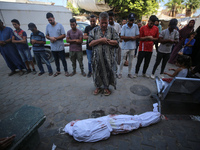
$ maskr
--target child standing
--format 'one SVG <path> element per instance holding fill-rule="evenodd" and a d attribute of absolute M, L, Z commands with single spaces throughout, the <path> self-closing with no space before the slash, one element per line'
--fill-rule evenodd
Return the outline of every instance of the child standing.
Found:
<path fill-rule="evenodd" d="M 171 69 L 170 67 L 169 71 L 171 70 L 175 72 L 172 74 L 164 72 L 164 74 L 165 74 L 171 77 L 186 77 L 188 73 L 191 66 L 191 58 L 189 56 L 183 55 L 179 55 L 177 59 L 176 65 L 179 67 L 176 69 Z M 174 78 L 163 78 L 162 80 L 164 81 L 171 82 L 171 80 Z"/>
<path fill-rule="evenodd" d="M 191 32 L 188 37 L 185 41 L 184 45 L 185 45 L 183 53 L 185 55 L 191 56 L 192 52 L 192 48 L 196 40 L 194 38 L 196 33 L 195 32 Z"/>

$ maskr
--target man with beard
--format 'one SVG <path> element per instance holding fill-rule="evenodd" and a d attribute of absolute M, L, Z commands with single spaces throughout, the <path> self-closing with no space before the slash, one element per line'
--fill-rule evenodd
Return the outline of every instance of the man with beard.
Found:
<path fill-rule="evenodd" d="M 160 34 L 162 30 L 162 26 L 159 24 L 159 20 L 158 20 L 156 21 L 155 22 L 155 26 L 157 26 L 159 30 L 159 34 Z M 158 42 L 154 42 L 156 50 L 157 54 L 158 52 Z"/>
<path fill-rule="evenodd" d="M 112 93 L 109 89 L 109 85 L 113 85 L 115 89 L 116 87 L 116 80 L 115 71 L 113 70 L 113 66 L 117 64 L 116 63 L 114 55 L 114 50 L 117 45 L 118 47 L 119 41 L 119 37 L 115 29 L 113 28 L 108 26 L 108 21 L 109 17 L 107 13 L 103 12 L 99 14 L 100 26 L 97 27 L 92 30 L 89 35 L 88 42 L 89 42 L 89 46 L 93 47 L 93 56 L 92 60 L 93 73 L 93 77 L 96 88 L 94 92 L 92 93 L 95 95 L 99 94 L 101 91 L 101 86 L 103 86 L 104 90 L 104 96 L 108 96 Z"/>
<path fill-rule="evenodd" d="M 122 78 L 122 72 L 123 68 L 127 53 L 128 53 L 128 59 L 129 57 L 128 63 L 129 61 L 128 70 L 128 77 L 131 78 L 132 78 L 131 72 L 132 66 L 132 62 L 134 57 L 134 53 L 136 48 L 136 39 L 140 38 L 139 37 L 139 30 L 137 25 L 133 23 L 135 19 L 135 15 L 134 13 L 130 13 L 128 17 L 128 23 L 122 27 L 121 33 L 122 45 L 121 61 L 120 66 L 120 72 L 118 76 L 119 79 Z"/>
<path fill-rule="evenodd" d="M 86 75 L 85 71 L 84 73 L 83 56 L 82 45 L 83 39 L 83 35 L 82 31 L 77 28 L 77 25 L 76 20 L 77 19 L 73 18 L 71 19 L 70 20 L 70 24 L 71 28 L 67 33 L 67 43 L 71 44 L 70 45 L 70 50 L 69 48 L 70 54 L 69 52 L 71 63 L 72 61 L 73 72 L 69 75 L 72 76 L 76 74 L 76 59 L 79 63 L 79 64 L 81 71 L 81 75 L 85 77 Z"/>
<path fill-rule="evenodd" d="M 65 76 L 69 76 L 67 65 L 67 63 L 65 57 L 64 44 L 63 40 L 65 37 L 65 31 L 61 23 L 55 22 L 55 19 L 52 13 L 51 14 L 50 12 L 46 14 L 46 18 L 47 18 L 49 23 L 46 28 L 46 38 L 50 40 L 51 44 L 51 47 L 52 53 L 54 57 L 56 68 L 57 72 L 54 75 L 54 77 L 59 76 L 57 75 L 61 74 L 60 69 L 60 65 L 59 58 L 61 59 L 64 69 L 65 73 Z"/>
<path fill-rule="evenodd" d="M 154 75 L 158 66 L 161 62 L 162 61 L 161 69 L 160 74 L 160 78 L 164 78 L 164 70 L 171 53 L 171 49 L 173 44 L 176 43 L 178 43 L 179 39 L 179 33 L 176 29 L 176 28 L 178 21 L 177 19 L 171 19 L 169 23 L 169 27 L 161 32 L 159 36 L 159 42 L 161 43 L 158 49 L 157 55 L 156 57 L 156 61 L 153 68 L 151 78 L 154 79 L 155 77 L 155 75 Z"/>
<path fill-rule="evenodd" d="M 113 27 L 116 31 L 119 36 L 120 36 L 121 31 L 121 27 L 119 23 L 118 25 L 118 23 L 114 21 L 114 14 L 112 11 L 108 13 L 109 17 L 109 25 L 107 26 Z M 117 62 L 118 66 L 119 65 L 121 60 L 120 61 L 121 57 L 121 48 L 119 47 L 115 49 L 115 51 L 114 55 Z M 117 77 L 117 64 L 115 67 L 114 65 L 114 70 L 116 74 Z"/>
<path fill-rule="evenodd" d="M 143 74 L 143 77 L 148 77 L 150 76 L 146 75 L 146 72 L 150 62 L 153 50 L 153 46 L 154 42 L 158 40 L 159 34 L 158 26 L 157 28 L 154 24 L 158 19 L 155 15 L 154 15 L 150 16 L 150 17 L 147 25 L 141 27 L 140 32 L 140 37 L 139 52 L 136 66 L 134 78 L 138 77 L 138 73 L 140 68 L 140 66 L 144 58 Z"/>
<path fill-rule="evenodd" d="M 92 61 L 92 47 L 89 46 L 88 39 L 89 32 L 95 27 L 97 26 L 96 23 L 97 19 L 96 16 L 92 15 L 90 17 L 90 25 L 88 25 L 85 29 L 83 39 L 86 39 L 87 41 L 87 45 L 86 50 L 88 62 L 88 72 L 87 77 L 90 78 L 92 74 L 91 59 Z"/>

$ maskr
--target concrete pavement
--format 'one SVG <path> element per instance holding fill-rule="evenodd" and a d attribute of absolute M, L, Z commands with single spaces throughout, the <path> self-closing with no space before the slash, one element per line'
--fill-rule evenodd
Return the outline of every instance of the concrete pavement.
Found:
<path fill-rule="evenodd" d="M 145 128 L 141 128 L 130 133 L 119 135 L 113 135 L 107 140 L 94 143 L 80 143 L 76 141 L 70 136 L 66 134 L 59 134 L 58 129 L 65 126 L 69 122 L 76 119 L 85 119 L 105 115 L 112 113 L 119 114 L 128 114 L 133 115 L 143 113 L 147 111 L 151 111 L 153 102 L 149 95 L 145 96 L 140 96 L 131 92 L 130 88 L 135 85 L 141 85 L 149 89 L 152 93 L 156 93 L 156 88 L 155 81 L 149 78 L 140 77 L 133 79 L 127 78 L 128 67 L 124 67 L 122 79 L 117 79 L 117 89 L 115 90 L 111 87 L 112 94 L 107 97 L 102 94 L 95 96 L 92 93 L 95 88 L 92 79 L 82 76 L 77 62 L 77 74 L 72 77 L 65 77 L 62 65 L 61 66 L 61 72 L 63 73 L 56 77 L 50 76 L 46 73 L 39 77 L 39 76 L 30 74 L 19 76 L 18 74 L 8 77 L 10 71 L 1 55 L 0 58 L 0 103 L 0 120 L 11 114 L 25 104 L 36 106 L 41 108 L 47 117 L 45 123 L 40 127 L 39 132 L 41 138 L 41 142 L 37 149 L 40 150 L 50 150 L 53 144 L 57 145 L 57 150 L 74 149 L 82 149 L 84 150 L 89 149 L 93 150 L 116 149 L 123 150 L 136 149 L 159 149 L 166 149 L 170 150 L 179 149 L 192 149 L 197 150 L 200 146 L 200 122 L 194 121 L 186 117 L 182 120 L 176 118 L 162 121 L 154 125 Z M 151 62 L 147 74 L 151 74 L 152 69 L 155 62 L 155 54 L 153 54 Z M 72 70 L 71 62 L 67 56 L 67 58 L 68 68 L 70 73 Z M 87 72 L 87 59 L 85 54 L 84 56 L 84 62 L 85 72 Z M 51 64 L 55 73 L 55 65 L 53 61 Z M 135 57 L 133 64 L 135 70 L 136 59 Z M 157 76 L 160 70 L 160 65 L 156 73 Z M 142 63 L 139 75 L 141 74 L 143 64 Z M 168 64 L 167 65 L 166 69 L 173 66 Z M 46 65 L 44 66 L 45 70 L 47 71 Z M 36 67 L 37 71 L 39 72 L 38 68 Z"/>

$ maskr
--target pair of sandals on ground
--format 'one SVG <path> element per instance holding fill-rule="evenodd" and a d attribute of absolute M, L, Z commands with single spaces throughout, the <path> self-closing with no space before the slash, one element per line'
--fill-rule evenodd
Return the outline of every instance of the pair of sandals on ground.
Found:
<path fill-rule="evenodd" d="M 76 74 L 76 71 L 74 71 L 70 74 L 67 72 L 65 72 L 65 76 L 67 77 L 72 76 Z M 57 71 L 54 75 L 55 78 L 57 76 L 62 73 Z M 82 70 L 81 75 L 83 75 L 85 78 L 86 74 L 84 71 L 83 71 Z"/>
<path fill-rule="evenodd" d="M 94 92 L 92 93 L 95 95 L 99 95 L 97 94 L 102 93 L 106 96 L 109 96 L 111 93 L 112 92 L 108 89 L 106 89 L 96 88 Z"/>

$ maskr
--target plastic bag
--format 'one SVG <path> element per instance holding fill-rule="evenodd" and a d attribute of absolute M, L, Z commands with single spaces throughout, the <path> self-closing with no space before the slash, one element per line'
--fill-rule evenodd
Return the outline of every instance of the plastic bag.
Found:
<path fill-rule="evenodd" d="M 184 45 L 182 49 L 181 47 L 181 49 L 178 53 L 179 55 L 183 55 L 184 49 L 185 46 Z"/>

